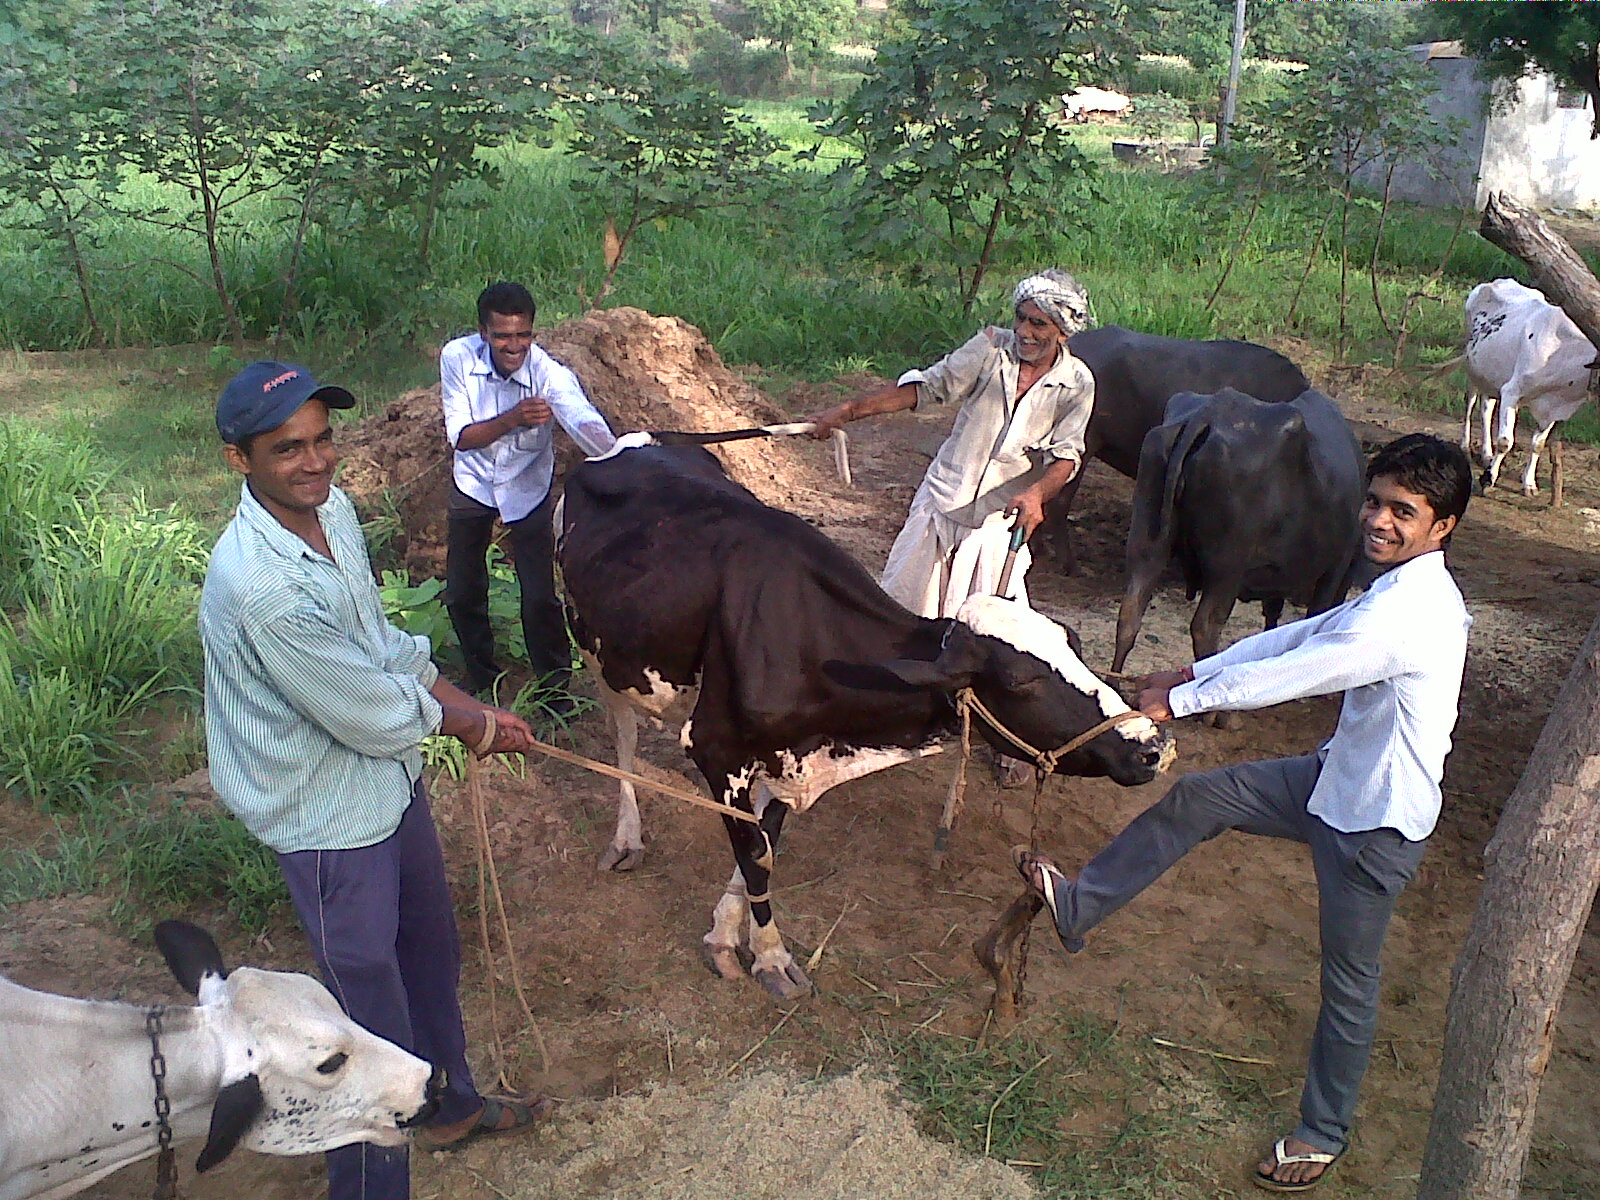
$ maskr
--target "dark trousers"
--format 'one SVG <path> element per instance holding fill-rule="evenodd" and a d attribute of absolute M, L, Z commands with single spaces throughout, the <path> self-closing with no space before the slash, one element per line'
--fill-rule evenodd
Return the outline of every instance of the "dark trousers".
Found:
<path fill-rule="evenodd" d="M 448 1080 L 436 1121 L 446 1124 L 473 1115 L 482 1106 L 465 1055 L 465 1036 L 458 996 L 461 951 L 442 854 L 423 785 L 419 781 L 398 830 L 380 843 L 354 850 L 306 851 L 278 855 L 280 867 L 326 985 L 353 1021 L 447 1071 Z M 327 1153 L 329 1200 L 407 1200 L 409 1194 L 408 1150 L 359 1143 Z"/>
<path fill-rule="evenodd" d="M 445 603 L 465 661 L 468 687 L 478 691 L 491 685 L 499 673 L 489 615 L 489 574 L 486 559 L 498 511 L 467 496 L 453 485 L 448 515 Z M 554 575 L 553 499 L 548 496 L 524 518 L 505 524 L 505 544 L 518 579 L 522 624 L 529 660 L 535 679 L 553 675 L 555 684 L 564 686 L 571 661 L 563 610 L 556 593 Z"/>
<path fill-rule="evenodd" d="M 1301 1103 L 1301 1124 L 1292 1135 L 1330 1154 L 1344 1149 L 1376 1030 L 1381 950 L 1396 900 L 1420 864 L 1426 842 L 1411 842 L 1389 827 L 1349 834 L 1337 831 L 1305 809 L 1322 767 L 1317 754 L 1240 765 L 1181 777 L 1161 800 L 1137 818 L 1085 867 L 1074 883 L 1057 891 L 1058 925 L 1069 948 L 1080 949 L 1084 934 L 1147 887 L 1193 847 L 1229 829 L 1305 843 L 1310 847 L 1318 886 L 1321 951 L 1321 1001 Z"/>

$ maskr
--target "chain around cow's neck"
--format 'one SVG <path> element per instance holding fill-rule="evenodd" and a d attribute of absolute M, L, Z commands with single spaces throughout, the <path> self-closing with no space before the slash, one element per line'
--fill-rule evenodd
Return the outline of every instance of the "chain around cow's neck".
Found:
<path fill-rule="evenodd" d="M 150 1068 L 154 1086 L 154 1107 L 156 1116 L 158 1151 L 156 1177 L 152 1200 L 178 1200 L 174 1151 L 172 1147 L 173 1132 L 170 1123 L 170 1102 L 165 1085 L 167 1066 L 160 1044 L 165 1006 L 155 1005 L 145 1011 L 145 1028 L 151 1044 Z"/>

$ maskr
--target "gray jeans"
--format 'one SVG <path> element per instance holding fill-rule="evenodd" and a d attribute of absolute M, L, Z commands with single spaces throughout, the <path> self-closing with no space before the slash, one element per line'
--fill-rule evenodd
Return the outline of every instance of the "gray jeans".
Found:
<path fill-rule="evenodd" d="M 1330 1154 L 1344 1149 L 1376 1029 L 1381 951 L 1395 902 L 1421 861 L 1426 841 L 1411 842 L 1391 827 L 1345 835 L 1305 810 L 1322 765 L 1317 755 L 1244 764 L 1183 777 L 1156 803 L 1109 843 L 1057 897 L 1060 933 L 1070 949 L 1081 949 L 1083 935 L 1146 888 L 1193 847 L 1228 830 L 1302 842 L 1311 848 L 1320 900 L 1321 1001 L 1301 1104 L 1301 1124 L 1292 1135 Z"/>

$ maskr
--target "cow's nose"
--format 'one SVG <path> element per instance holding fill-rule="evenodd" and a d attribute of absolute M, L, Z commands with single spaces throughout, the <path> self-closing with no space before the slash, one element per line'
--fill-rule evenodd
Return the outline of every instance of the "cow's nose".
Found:
<path fill-rule="evenodd" d="M 425 1125 L 438 1113 L 442 1096 L 448 1080 L 446 1071 L 443 1067 L 435 1065 L 425 1087 L 424 1102 L 417 1112 L 408 1118 L 398 1121 L 397 1126 L 402 1129 L 414 1129 Z"/>

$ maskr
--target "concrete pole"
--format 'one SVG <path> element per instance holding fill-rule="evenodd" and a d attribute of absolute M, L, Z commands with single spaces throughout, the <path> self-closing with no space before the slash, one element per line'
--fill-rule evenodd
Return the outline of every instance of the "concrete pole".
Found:
<path fill-rule="evenodd" d="M 1235 117 L 1237 95 L 1241 71 L 1246 19 L 1246 0 L 1235 0 L 1234 22 L 1228 79 L 1219 126 L 1219 144 L 1226 145 L 1229 139 L 1229 131 Z"/>

